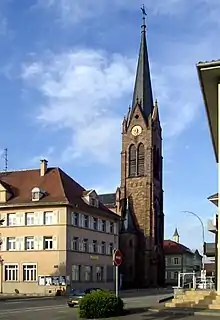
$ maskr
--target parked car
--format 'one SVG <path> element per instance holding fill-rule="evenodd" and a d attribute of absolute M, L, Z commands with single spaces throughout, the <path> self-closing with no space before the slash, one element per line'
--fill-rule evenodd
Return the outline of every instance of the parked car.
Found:
<path fill-rule="evenodd" d="M 72 289 L 68 298 L 67 303 L 69 307 L 74 307 L 79 305 L 79 301 L 87 294 L 89 294 L 94 291 L 102 291 L 102 289 L 98 288 L 88 288 L 83 291 L 78 290 L 74 289 Z"/>

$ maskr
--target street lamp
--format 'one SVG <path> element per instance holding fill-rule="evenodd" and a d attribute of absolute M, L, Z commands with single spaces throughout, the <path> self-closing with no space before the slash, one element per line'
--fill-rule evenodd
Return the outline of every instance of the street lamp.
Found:
<path fill-rule="evenodd" d="M 192 214 L 194 216 L 198 219 L 201 225 L 202 229 L 202 233 L 203 249 L 203 256 L 202 265 L 202 269 L 204 272 L 205 268 L 204 253 L 205 235 L 205 231 L 204 224 L 202 220 L 196 213 L 189 211 L 182 211 L 180 212 Z"/>

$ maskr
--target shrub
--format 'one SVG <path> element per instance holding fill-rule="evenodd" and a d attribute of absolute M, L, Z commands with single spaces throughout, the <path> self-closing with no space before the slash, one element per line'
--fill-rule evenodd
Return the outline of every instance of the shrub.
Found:
<path fill-rule="evenodd" d="M 79 307 L 79 313 L 81 318 L 93 319 L 98 318 L 104 318 L 117 316 L 122 315 L 124 306 L 124 304 L 121 298 L 120 297 L 116 297 L 114 293 L 111 293 L 107 291 L 95 291 L 93 292 L 85 295 L 80 302 Z"/>

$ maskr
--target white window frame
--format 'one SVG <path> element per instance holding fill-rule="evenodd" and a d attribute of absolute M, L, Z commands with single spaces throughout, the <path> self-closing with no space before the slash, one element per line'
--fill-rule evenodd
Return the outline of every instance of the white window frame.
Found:
<path fill-rule="evenodd" d="M 92 243 L 92 252 L 94 253 L 98 253 L 98 244 L 97 240 L 93 240 Z"/>
<path fill-rule="evenodd" d="M 92 226 L 94 230 L 98 230 L 98 218 L 94 217 L 93 216 L 92 222 Z"/>
<path fill-rule="evenodd" d="M 54 223 L 54 212 L 52 211 L 45 211 L 44 214 L 44 225 L 53 225 Z"/>
<path fill-rule="evenodd" d="M 109 231 L 112 235 L 114 232 L 114 222 L 110 221 L 109 230 Z"/>
<path fill-rule="evenodd" d="M 92 270 L 92 266 L 85 265 L 84 268 L 84 281 L 88 282 L 92 282 L 93 278 Z"/>
<path fill-rule="evenodd" d="M 102 219 L 101 222 L 101 230 L 102 232 L 106 232 L 106 221 Z"/>
<path fill-rule="evenodd" d="M 7 225 L 10 226 L 17 226 L 17 218 L 16 213 L 9 213 L 7 216 Z"/>
<path fill-rule="evenodd" d="M 30 251 L 35 249 L 35 241 L 34 236 L 27 236 L 29 237 L 25 237 L 25 250 Z M 29 248 L 29 245 L 32 244 L 31 248 Z"/>
<path fill-rule="evenodd" d="M 83 215 L 83 227 L 85 228 L 89 228 L 89 216 L 87 215 Z"/>
<path fill-rule="evenodd" d="M 16 251 L 16 237 L 8 237 L 7 240 L 7 251 Z M 13 244 L 13 248 L 9 248 L 9 243 L 10 245 Z"/>
<path fill-rule="evenodd" d="M 44 250 L 53 250 L 53 236 L 46 236 L 43 238 L 44 244 Z M 46 247 L 46 243 L 47 245 L 48 247 Z M 48 246 L 48 244 L 49 244 L 51 245 Z"/>
<path fill-rule="evenodd" d="M 96 281 L 101 282 L 105 281 L 104 280 L 104 267 L 102 266 L 96 266 Z"/>
<path fill-rule="evenodd" d="M 79 237 L 74 237 L 72 241 L 72 245 L 73 251 L 79 251 Z"/>
<path fill-rule="evenodd" d="M 76 227 L 80 226 L 79 225 L 79 213 L 75 212 L 73 212 L 72 215 L 72 225 Z"/>
<path fill-rule="evenodd" d="M 80 265 L 72 265 L 72 281 L 80 281 L 80 277 L 81 267 Z"/>
<path fill-rule="evenodd" d="M 26 212 L 25 215 L 25 225 L 28 226 L 35 225 L 35 213 L 33 212 Z"/>
<path fill-rule="evenodd" d="M 36 282 L 37 280 L 37 264 L 35 263 L 24 263 L 26 264 L 22 264 L 22 278 L 23 282 Z"/>
<path fill-rule="evenodd" d="M 114 246 L 112 242 L 110 243 L 109 244 L 109 255 L 113 255 L 113 252 Z"/>
<path fill-rule="evenodd" d="M 179 257 L 174 257 L 173 260 L 173 264 L 175 265 L 179 265 Z"/>
<path fill-rule="evenodd" d="M 104 241 L 102 241 L 101 246 L 101 254 L 106 254 L 106 242 Z"/>
<path fill-rule="evenodd" d="M 16 263 L 12 264 L 14 263 L 6 263 L 8 264 L 4 264 L 4 281 L 7 282 L 17 282 L 18 280 L 19 271 L 18 264 Z"/>
<path fill-rule="evenodd" d="M 87 239 L 83 239 L 82 244 L 82 251 L 84 252 L 88 252 L 89 250 L 89 240 Z"/>

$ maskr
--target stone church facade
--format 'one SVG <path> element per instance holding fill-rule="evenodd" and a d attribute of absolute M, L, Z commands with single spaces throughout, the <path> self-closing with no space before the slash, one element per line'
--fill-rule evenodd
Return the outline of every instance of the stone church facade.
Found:
<path fill-rule="evenodd" d="M 144 17 L 141 29 L 141 39 L 132 105 L 122 123 L 121 178 L 121 186 L 117 188 L 116 193 L 99 195 L 100 199 L 107 207 L 121 216 L 120 241 L 120 249 L 123 255 L 123 262 L 120 268 L 120 273 L 122 276 L 122 284 L 124 288 L 133 287 L 155 287 L 164 285 L 165 267 L 163 250 L 164 230 L 163 196 L 162 175 L 163 166 L 162 149 L 162 133 L 159 116 L 158 103 L 153 101 L 146 37 L 146 27 Z"/>

